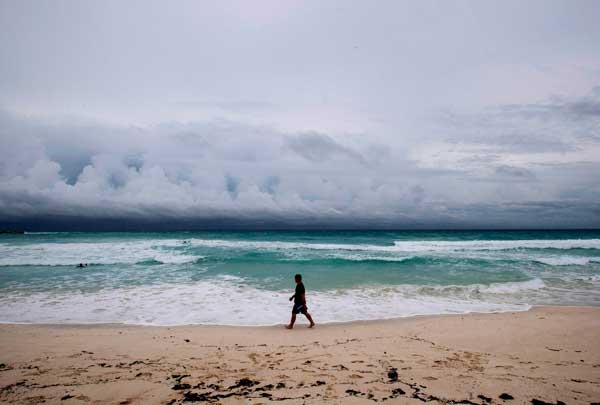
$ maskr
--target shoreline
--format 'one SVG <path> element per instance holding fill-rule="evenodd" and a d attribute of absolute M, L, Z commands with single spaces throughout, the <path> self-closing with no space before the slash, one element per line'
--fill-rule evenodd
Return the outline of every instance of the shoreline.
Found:
<path fill-rule="evenodd" d="M 84 323 L 80 322 L 68 323 L 47 323 L 25 322 L 8 322 L 0 321 L 0 326 L 6 325 L 25 326 L 66 327 L 82 328 L 89 327 L 133 327 L 156 328 L 193 328 L 197 327 L 204 328 L 240 328 L 251 329 L 255 328 L 259 329 L 283 327 L 287 324 L 286 322 L 273 324 L 249 325 L 225 324 L 171 324 L 167 325 L 118 322 L 95 322 Z M 573 308 L 574 309 L 600 309 L 600 306 L 584 305 L 530 305 L 528 309 L 518 310 L 511 309 L 503 311 L 481 312 L 478 311 L 459 313 L 421 314 L 373 319 L 360 319 L 348 321 L 338 321 L 317 323 L 316 327 L 342 326 L 346 326 L 392 322 L 421 318 L 425 319 L 430 318 L 481 315 L 487 315 L 528 312 L 539 309 Z M 298 316 L 297 324 L 302 325 L 305 318 Z"/>
<path fill-rule="evenodd" d="M 228 327 L 251 328 L 268 328 L 280 326 L 284 326 L 286 323 L 265 324 L 255 325 L 219 324 L 171 324 L 167 325 L 118 322 L 95 322 L 84 323 L 80 322 L 68 323 L 47 323 L 25 322 L 6 322 L 0 321 L 0 325 L 14 325 L 67 326 L 81 327 L 90 326 L 124 326 L 167 328 L 186 327 Z M 536 306 L 532 305 L 522 311 L 513 309 L 504 311 L 482 312 L 475 311 L 471 312 L 457 313 L 421 314 L 372 319 L 361 319 L 346 321 L 338 321 L 317 323 L 322 326 L 329 325 L 349 325 L 357 323 L 380 322 L 392 321 L 422 317 L 455 316 L 474 314 L 497 314 L 513 312 L 526 312 L 538 307 L 546 307 L 550 308 L 555 307 L 595 308 L 597 307 L 584 305 L 578 306 L 544 305 Z M 299 316 L 297 320 L 301 322 L 304 318 Z"/>
<path fill-rule="evenodd" d="M 558 402 L 590 404 L 600 399 L 600 307 L 537 306 L 527 311 L 446 315 L 424 315 L 388 320 L 358 321 L 322 325 L 310 330 L 300 323 L 291 332 L 280 325 L 263 327 L 197 325 L 172 327 L 114 324 L 0 324 L 0 402 L 34 403 L 44 401 L 74 404 L 94 402 L 127 404 L 207 402 L 229 404 L 282 402 L 286 404 L 355 403 L 387 402 L 392 403 L 441 403 L 504 404 L 500 396 L 506 393 L 514 398 L 513 403 L 530 403 L 534 399 L 554 404 Z"/>

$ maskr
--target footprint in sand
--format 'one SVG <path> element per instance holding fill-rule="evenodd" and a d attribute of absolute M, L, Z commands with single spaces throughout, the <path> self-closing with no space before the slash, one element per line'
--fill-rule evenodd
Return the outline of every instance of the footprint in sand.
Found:
<path fill-rule="evenodd" d="M 150 377 L 152 376 L 152 373 L 148 372 L 140 372 L 134 376 L 137 378 L 148 377 Z"/>
<path fill-rule="evenodd" d="M 248 356 L 252 361 L 255 365 L 256 364 L 258 363 L 257 359 L 258 355 L 257 353 L 250 353 L 249 355 L 248 353 Z"/>

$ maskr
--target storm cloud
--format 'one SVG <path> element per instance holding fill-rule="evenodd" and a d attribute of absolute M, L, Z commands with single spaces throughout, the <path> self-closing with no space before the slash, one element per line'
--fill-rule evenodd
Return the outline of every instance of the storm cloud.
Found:
<path fill-rule="evenodd" d="M 54 6 L 32 2 L 1 2 L 0 20 L 7 35 L 0 36 L 0 227 L 92 229 L 154 227 L 162 229 L 233 228 L 503 228 L 600 227 L 600 53 L 595 45 L 600 42 L 600 7 L 594 2 L 469 3 L 378 3 L 372 6 L 331 3 L 262 2 L 251 8 L 245 3 L 59 2 Z"/>

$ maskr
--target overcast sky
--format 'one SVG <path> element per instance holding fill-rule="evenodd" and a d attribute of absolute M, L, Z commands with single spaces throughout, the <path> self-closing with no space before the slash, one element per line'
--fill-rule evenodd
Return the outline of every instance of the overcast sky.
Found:
<path fill-rule="evenodd" d="M 600 227 L 600 1 L 411 1 L 138 1 L 0 1 L 0 224 L 143 222 L 227 226 L 383 227 L 387 228 Z"/>

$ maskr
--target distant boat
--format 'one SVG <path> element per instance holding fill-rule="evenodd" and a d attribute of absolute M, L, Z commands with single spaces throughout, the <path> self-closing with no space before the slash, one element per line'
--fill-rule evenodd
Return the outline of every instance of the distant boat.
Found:
<path fill-rule="evenodd" d="M 0 230 L 0 234 L 23 234 L 26 232 L 23 230 Z"/>

